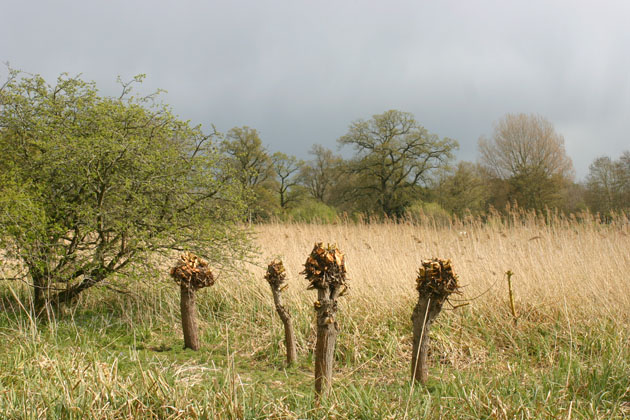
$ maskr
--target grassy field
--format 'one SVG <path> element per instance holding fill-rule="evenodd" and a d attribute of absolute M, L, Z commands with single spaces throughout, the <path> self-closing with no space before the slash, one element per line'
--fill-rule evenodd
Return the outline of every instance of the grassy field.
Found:
<path fill-rule="evenodd" d="M 332 225 L 272 224 L 255 227 L 260 254 L 242 275 L 221 275 L 215 286 L 197 293 L 202 345 L 198 353 L 183 349 L 177 286 L 167 276 L 167 266 L 159 273 L 140 273 L 117 280 L 116 287 L 129 290 L 126 295 L 103 288 L 88 292 L 73 309 L 46 324 L 37 325 L 29 318 L 29 292 L 20 282 L 0 281 L 0 419 L 118 419 L 122 418 L 205 419 L 276 418 L 298 419 L 349 418 L 374 419 L 630 419 L 630 227 L 556 219 L 547 223 L 535 218 L 519 217 L 508 223 L 496 218 L 485 224 L 470 222 L 437 227 L 430 224 L 340 224 Z M 313 396 L 314 292 L 305 290 L 307 282 L 298 274 L 315 241 L 336 242 L 347 256 L 351 290 L 341 301 L 338 319 L 341 327 L 332 395 L 317 408 Z M 453 310 L 447 303 L 431 332 L 430 378 L 427 386 L 410 385 L 411 313 L 416 300 L 415 273 L 421 259 L 434 257 L 451 258 L 465 293 L 455 298 L 453 305 L 470 304 Z M 268 286 L 262 278 L 267 261 L 280 255 L 289 273 L 289 289 L 284 293 L 296 327 L 299 363 L 293 368 L 285 369 L 282 325 L 275 312 Z M 505 271 L 512 270 L 518 320 L 516 326 L 510 312 Z"/>

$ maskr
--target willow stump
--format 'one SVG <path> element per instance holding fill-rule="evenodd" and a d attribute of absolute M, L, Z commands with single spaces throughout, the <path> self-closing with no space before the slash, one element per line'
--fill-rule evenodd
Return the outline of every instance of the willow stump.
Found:
<path fill-rule="evenodd" d="M 324 247 L 322 243 L 316 243 L 304 266 L 304 271 L 300 274 L 304 274 L 309 283 L 308 289 L 317 289 L 318 299 L 314 305 L 316 313 L 317 335 L 315 354 L 315 391 L 318 399 L 326 396 L 331 388 L 334 362 L 334 354 L 336 341 L 339 331 L 339 327 L 335 317 L 338 308 L 337 299 L 347 290 L 346 281 L 346 271 L 344 255 L 334 244 Z"/>
<path fill-rule="evenodd" d="M 265 278 L 269 283 L 272 293 L 276 310 L 284 326 L 285 336 L 286 355 L 287 365 L 291 367 L 297 360 L 297 354 L 295 342 L 295 337 L 291 317 L 289 313 L 283 306 L 281 293 L 288 285 L 286 282 L 286 273 L 282 261 L 278 259 L 274 259 L 268 266 Z"/>
<path fill-rule="evenodd" d="M 423 260 L 416 279 L 419 296 L 412 315 L 413 327 L 413 345 L 411 365 L 411 372 L 412 380 L 425 384 L 428 378 L 428 367 L 427 362 L 429 339 L 429 332 L 433 322 L 439 314 L 443 304 L 452 293 L 459 293 L 458 276 L 453 272 L 451 261 L 434 258 L 430 260 Z"/>
<path fill-rule="evenodd" d="M 180 259 L 175 266 L 171 268 L 170 274 L 173 278 L 180 286 L 181 293 L 180 306 L 181 311 L 182 327 L 184 338 L 184 348 L 189 348 L 196 351 L 200 347 L 196 320 L 195 293 L 200 288 L 212 286 L 215 281 L 214 277 L 207 263 L 192 253 L 188 252 L 181 255 Z"/>

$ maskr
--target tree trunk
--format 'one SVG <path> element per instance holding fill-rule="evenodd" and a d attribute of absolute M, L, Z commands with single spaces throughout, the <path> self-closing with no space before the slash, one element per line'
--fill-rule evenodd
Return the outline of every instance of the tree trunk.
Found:
<path fill-rule="evenodd" d="M 442 305 L 436 299 L 432 300 L 427 297 L 420 296 L 417 304 L 414 309 L 412 317 L 413 325 L 413 345 L 411 367 L 411 373 L 412 379 L 424 384 L 428 381 L 428 367 L 427 362 L 429 338 L 429 332 L 433 322 L 440 312 Z"/>
<path fill-rule="evenodd" d="M 193 288 L 189 287 L 182 283 L 181 286 L 181 299 L 180 303 L 182 326 L 184 338 L 184 348 L 189 348 L 196 351 L 200 347 L 198 334 L 198 330 L 196 322 L 195 297 Z"/>
<path fill-rule="evenodd" d="M 47 298 L 45 291 L 46 284 L 43 277 L 36 275 L 32 276 L 33 286 L 33 301 L 34 313 L 36 318 L 41 319 L 46 312 L 46 308 Z"/>
<path fill-rule="evenodd" d="M 72 286 L 49 297 L 48 302 L 53 305 L 55 309 L 59 309 L 62 303 L 69 303 L 76 299 L 81 292 L 97 284 L 105 279 L 105 275 L 90 273 L 79 283 Z"/>
<path fill-rule="evenodd" d="M 319 305 L 316 309 L 317 313 L 317 338 L 315 354 L 315 387 L 317 398 L 325 397 L 328 393 L 331 387 L 334 362 L 334 354 L 336 341 L 339 331 L 338 325 L 334 318 L 337 310 L 336 293 L 331 296 L 328 295 L 328 289 L 323 290 L 318 290 Z"/>
<path fill-rule="evenodd" d="M 297 360 L 297 353 L 295 343 L 295 336 L 290 315 L 283 305 L 280 290 L 276 289 L 272 286 L 271 288 L 274 300 L 274 303 L 278 314 L 284 324 L 285 336 L 286 355 L 287 365 L 290 366 L 294 364 Z"/>

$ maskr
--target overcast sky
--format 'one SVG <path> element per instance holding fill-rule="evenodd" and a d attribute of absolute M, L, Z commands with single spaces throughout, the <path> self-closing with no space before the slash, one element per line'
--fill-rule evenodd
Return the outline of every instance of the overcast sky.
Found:
<path fill-rule="evenodd" d="M 318 1 L 217 1 L 95 0 L 37 1 L 0 0 L 0 60 L 53 81 L 60 72 L 82 73 L 84 79 L 95 81 L 103 94 L 115 94 L 117 74 L 127 79 L 138 73 L 148 74 L 142 90 L 167 89 L 165 99 L 180 117 L 225 131 L 232 127 L 246 125 L 256 128 L 271 151 L 279 150 L 305 158 L 312 144 L 318 143 L 337 151 L 336 139 L 345 133 L 350 122 L 392 109 L 410 112 L 431 132 L 456 139 L 460 144 L 459 159 L 476 161 L 478 137 L 492 134 L 493 122 L 507 113 L 537 113 L 549 119 L 563 137 L 579 179 L 584 178 L 593 159 L 603 154 L 615 158 L 630 147 L 630 7 L 629 1 Z"/>

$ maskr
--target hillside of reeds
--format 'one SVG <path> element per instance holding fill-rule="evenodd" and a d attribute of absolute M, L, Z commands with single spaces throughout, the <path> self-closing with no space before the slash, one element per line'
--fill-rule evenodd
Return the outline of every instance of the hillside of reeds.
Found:
<path fill-rule="evenodd" d="M 330 418 L 397 419 L 599 419 L 630 418 L 630 226 L 621 220 L 605 224 L 590 216 L 578 219 L 515 213 L 510 217 L 438 223 L 429 219 L 406 223 L 268 224 L 254 227 L 259 252 L 255 260 L 245 265 L 241 274 L 219 274 L 215 285 L 197 293 L 201 351 L 183 350 L 177 287 L 168 276 L 168 263 L 161 272 L 137 272 L 84 295 L 73 307 L 44 324 L 31 319 L 29 289 L 20 281 L 0 280 L 0 419 L 98 419 L 143 418 L 176 419 Z M 340 299 L 338 318 L 340 326 L 332 395 L 319 406 L 315 405 L 313 388 L 314 292 L 305 290 L 308 283 L 299 273 L 315 241 L 336 243 L 346 256 L 349 293 Z M 446 303 L 432 330 L 428 385 L 410 384 L 411 314 L 417 297 L 415 275 L 422 258 L 451 258 L 464 292 Z M 263 278 L 267 263 L 277 256 L 283 260 L 289 278 L 284 301 L 294 320 L 298 357 L 296 366 L 286 370 L 282 324 L 276 314 L 267 282 Z M 516 323 L 510 309 L 505 271 L 513 271 Z"/>

